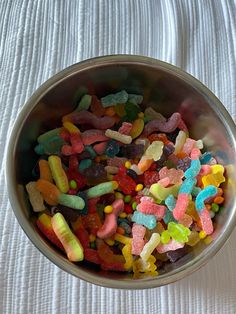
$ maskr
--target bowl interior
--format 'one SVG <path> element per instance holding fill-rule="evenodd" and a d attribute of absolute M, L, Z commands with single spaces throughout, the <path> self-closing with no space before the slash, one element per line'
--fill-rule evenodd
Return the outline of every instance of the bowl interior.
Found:
<path fill-rule="evenodd" d="M 35 245 L 49 258 L 60 267 L 81 278 L 97 284 L 120 288 L 141 288 L 157 286 L 174 281 L 198 268 L 219 249 L 228 237 L 235 223 L 235 127 L 230 117 L 219 101 L 199 82 L 189 75 L 170 65 L 150 59 L 120 56 L 121 57 L 100 58 L 77 64 L 61 72 L 44 84 L 32 97 L 25 106 L 14 127 L 9 145 L 7 175 L 10 198 L 16 215 L 21 225 Z M 143 107 L 150 106 L 168 118 L 175 111 L 180 112 L 190 131 L 190 136 L 196 139 L 203 139 L 206 150 L 212 152 L 219 162 L 225 166 L 227 174 L 227 182 L 225 183 L 226 197 L 224 208 L 213 222 L 216 228 L 212 236 L 214 240 L 210 245 L 199 244 L 190 252 L 176 263 L 168 264 L 158 277 L 133 280 L 131 275 L 100 271 L 94 266 L 84 262 L 77 265 L 70 262 L 38 232 L 34 225 L 35 217 L 30 208 L 23 186 L 32 179 L 31 171 L 39 157 L 33 152 L 37 136 L 50 129 L 61 126 L 61 117 L 75 108 L 76 102 L 84 93 L 95 94 L 100 97 L 123 89 L 130 93 L 142 94 L 144 96 Z"/>

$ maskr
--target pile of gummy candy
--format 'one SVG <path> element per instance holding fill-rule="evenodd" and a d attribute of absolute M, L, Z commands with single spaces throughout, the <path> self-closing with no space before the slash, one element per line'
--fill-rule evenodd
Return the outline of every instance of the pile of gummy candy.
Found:
<path fill-rule="evenodd" d="M 33 170 L 34 181 L 28 183 L 26 187 L 33 210 L 38 213 L 36 223 L 40 231 L 55 245 L 66 254 L 68 259 L 73 262 L 85 261 L 98 265 L 102 270 L 134 272 L 134 278 L 158 275 L 158 270 L 168 263 L 173 263 L 189 252 L 200 240 L 208 244 L 213 240 L 211 236 L 214 230 L 213 221 L 215 215 L 222 207 L 224 200 L 221 184 L 225 181 L 224 169 L 210 152 L 203 152 L 203 141 L 189 138 L 188 130 L 180 114 L 176 112 L 167 119 L 151 107 L 141 110 L 143 99 L 141 95 L 129 94 L 124 90 L 115 94 L 111 94 L 99 99 L 94 95 L 83 95 L 75 110 L 62 118 L 62 126 L 38 136 L 35 152 L 40 156 L 36 166 Z"/>

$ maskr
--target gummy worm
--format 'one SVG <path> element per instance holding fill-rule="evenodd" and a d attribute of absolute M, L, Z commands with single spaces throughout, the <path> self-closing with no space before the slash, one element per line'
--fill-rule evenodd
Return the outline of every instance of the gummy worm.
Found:
<path fill-rule="evenodd" d="M 83 110 L 79 112 L 73 112 L 63 117 L 63 122 L 68 121 L 69 121 L 75 124 L 80 124 L 80 125 L 84 124 L 88 124 L 93 126 L 94 128 L 99 129 L 104 129 L 104 130 L 112 127 L 115 123 L 116 122 L 114 118 L 112 117 L 107 116 L 99 118 L 95 115 L 88 111 Z"/>
<path fill-rule="evenodd" d="M 121 199 L 116 199 L 112 204 L 113 209 L 112 213 L 108 214 L 105 215 L 105 219 L 103 224 L 101 228 L 97 231 L 97 236 L 102 239 L 104 239 L 108 238 L 113 235 L 116 231 L 117 227 L 117 218 L 124 208 L 124 201 Z"/>
<path fill-rule="evenodd" d="M 195 202 L 196 206 L 196 210 L 199 212 L 201 212 L 205 207 L 204 203 L 207 199 L 216 195 L 217 193 L 217 188 L 215 186 L 211 185 L 210 185 L 206 187 L 197 195 Z"/>
<path fill-rule="evenodd" d="M 90 145 L 96 142 L 100 142 L 107 141 L 110 139 L 106 136 L 105 137 L 105 132 L 103 130 L 95 129 L 90 129 L 85 131 L 81 134 L 82 140 L 84 145 Z"/>
<path fill-rule="evenodd" d="M 173 113 L 171 117 L 165 122 L 161 121 L 158 119 L 153 120 L 147 123 L 142 134 L 142 135 L 146 137 L 147 136 L 154 132 L 161 131 L 159 132 L 169 133 L 173 132 L 178 126 L 181 118 L 181 115 L 178 113 Z"/>
<path fill-rule="evenodd" d="M 61 213 L 57 213 L 51 218 L 52 227 L 56 235 L 62 244 L 67 254 L 68 259 L 75 262 L 82 261 L 84 258 L 83 252 L 83 248 L 80 242 L 77 237 L 73 234 L 68 225 L 66 221 Z"/>
<path fill-rule="evenodd" d="M 132 137 L 128 135 L 123 134 L 116 131 L 110 130 L 112 129 L 107 129 L 105 133 L 106 136 L 110 138 L 114 139 L 122 143 L 126 144 L 130 144 L 132 141 Z"/>

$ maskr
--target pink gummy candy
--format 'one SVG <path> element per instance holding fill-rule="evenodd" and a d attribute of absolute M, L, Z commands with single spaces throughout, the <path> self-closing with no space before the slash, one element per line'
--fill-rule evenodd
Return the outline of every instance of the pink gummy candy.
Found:
<path fill-rule="evenodd" d="M 213 226 L 212 221 L 210 216 L 210 212 L 206 209 L 203 209 L 199 215 L 202 226 L 203 231 L 208 235 L 212 234 L 213 232 Z"/>
<path fill-rule="evenodd" d="M 146 230 L 146 229 L 144 226 L 134 223 L 132 227 L 132 235 L 133 239 L 132 240 L 132 254 L 135 255 L 140 255 L 145 244 L 144 237 Z"/>
<path fill-rule="evenodd" d="M 185 143 L 182 149 L 182 151 L 188 155 L 190 155 L 190 154 L 193 149 L 196 142 L 196 141 L 190 138 L 187 138 Z"/>
<path fill-rule="evenodd" d="M 94 151 L 99 155 L 102 155 L 104 153 L 107 146 L 107 142 L 100 142 L 102 143 L 95 144 L 93 147 Z"/>
<path fill-rule="evenodd" d="M 183 131 L 187 133 L 188 131 L 188 129 L 185 123 L 182 119 L 183 118 L 181 118 L 178 124 L 178 128 Z"/>
<path fill-rule="evenodd" d="M 180 122 L 181 118 L 181 115 L 178 113 L 173 113 L 172 115 L 166 122 L 155 119 L 147 123 L 145 127 L 142 135 L 145 136 L 147 136 L 154 132 L 160 131 L 161 132 L 170 133 L 174 131 L 178 126 Z"/>
<path fill-rule="evenodd" d="M 105 215 L 105 219 L 103 224 L 99 229 L 97 232 L 97 236 L 102 239 L 105 239 L 110 237 L 114 234 L 115 234 L 117 227 L 117 218 L 124 208 L 124 201 L 121 199 L 116 199 L 112 204 L 113 209 L 112 213 L 108 214 Z"/>
<path fill-rule="evenodd" d="M 162 254 L 163 253 L 170 251 L 174 251 L 178 249 L 183 248 L 185 244 L 184 243 L 180 243 L 172 239 L 166 244 L 162 244 L 158 245 L 156 249 L 158 253 Z"/>
<path fill-rule="evenodd" d="M 126 135 L 130 135 L 130 132 L 132 128 L 132 123 L 124 122 L 123 121 L 122 125 L 118 130 L 119 133 Z"/>
<path fill-rule="evenodd" d="M 205 176 L 211 173 L 212 169 L 211 171 L 211 166 L 209 165 L 202 165 L 199 173 L 196 178 L 197 178 L 197 185 L 200 186 L 201 186 L 202 182 L 201 180 L 203 176 Z"/>
<path fill-rule="evenodd" d="M 181 184 L 182 183 L 182 179 L 184 176 L 184 172 L 181 170 L 177 170 L 173 168 L 169 169 L 167 167 L 163 167 L 159 172 L 159 175 L 160 179 L 168 178 L 170 183 L 168 183 L 173 185 L 177 184 Z"/>
<path fill-rule="evenodd" d="M 197 148 L 193 148 L 191 152 L 191 155 L 190 156 L 192 160 L 194 160 L 198 159 L 201 154 L 200 150 Z"/>
<path fill-rule="evenodd" d="M 166 207 L 162 205 L 159 205 L 154 202 L 152 198 L 143 196 L 140 200 L 140 204 L 137 206 L 137 210 L 143 213 L 144 214 L 151 215 L 155 215 L 158 221 L 159 220 L 163 219 L 165 215 L 166 209 Z"/>
<path fill-rule="evenodd" d="M 173 215 L 175 219 L 179 221 L 179 220 L 183 219 L 185 213 L 189 202 L 189 196 L 188 194 L 182 193 L 183 194 L 179 194 L 177 199 L 175 207 L 173 211 Z"/>
<path fill-rule="evenodd" d="M 168 187 L 166 186 L 170 185 L 170 179 L 167 177 L 165 177 L 158 181 L 158 183 L 163 187 Z"/>
<path fill-rule="evenodd" d="M 79 132 L 75 132 L 70 134 L 70 139 L 71 145 L 63 145 L 61 150 L 64 155 L 70 156 L 70 155 L 83 152 L 84 148 L 83 142 L 82 141 L 81 136 Z"/>
<path fill-rule="evenodd" d="M 80 125 L 84 124 L 88 124 L 92 126 L 97 129 L 101 129 L 105 130 L 112 127 L 115 123 L 116 122 L 114 118 L 109 116 L 100 117 L 100 118 L 88 111 L 84 110 L 83 110 L 79 112 L 73 112 L 63 117 L 63 122 L 68 121 L 69 121 L 75 124 L 80 124 Z"/>
<path fill-rule="evenodd" d="M 87 130 L 81 134 L 81 137 L 84 145 L 90 145 L 96 142 L 101 142 L 110 140 L 109 139 L 109 138 L 105 136 L 105 131 L 96 129 L 91 129 Z"/>

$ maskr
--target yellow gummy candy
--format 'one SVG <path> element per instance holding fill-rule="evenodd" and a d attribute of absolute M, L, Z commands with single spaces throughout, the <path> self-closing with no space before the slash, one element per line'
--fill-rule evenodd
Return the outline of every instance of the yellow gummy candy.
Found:
<path fill-rule="evenodd" d="M 131 135 L 132 139 L 137 138 L 142 132 L 144 127 L 144 123 L 143 119 L 139 119 L 141 118 L 137 119 L 133 122 L 132 128 L 130 132 L 130 137 Z"/>
<path fill-rule="evenodd" d="M 155 183 L 151 185 L 150 189 L 150 193 L 156 198 L 160 200 L 164 200 L 168 197 L 167 196 L 171 194 L 176 197 L 178 193 L 180 186 L 178 185 L 174 185 L 170 187 L 165 188 L 165 187 L 158 183 Z"/>
<path fill-rule="evenodd" d="M 141 253 L 140 252 L 140 256 L 144 261 L 148 261 L 149 258 L 154 250 L 158 245 L 160 242 L 160 237 L 159 233 L 153 233 L 149 241 L 145 244 Z"/>
<path fill-rule="evenodd" d="M 164 143 L 161 141 L 153 141 L 146 150 L 145 152 L 145 156 L 149 158 L 155 160 L 153 161 L 158 161 L 160 158 L 163 152 Z"/>
<path fill-rule="evenodd" d="M 70 133 L 80 133 L 80 130 L 72 123 L 68 121 L 67 121 L 63 123 L 63 127 Z"/>
<path fill-rule="evenodd" d="M 212 173 L 202 177 L 202 181 L 204 188 L 207 186 L 212 185 L 216 187 L 219 187 L 221 183 L 225 182 L 225 178 L 223 174 L 224 172 L 224 168 L 222 165 L 218 165 L 218 164 L 216 165 L 212 165 L 211 167 Z"/>
<path fill-rule="evenodd" d="M 174 154 L 175 154 L 179 153 L 182 149 L 185 143 L 187 136 L 187 134 L 181 130 L 180 130 L 176 138 L 175 147 L 175 149 Z"/>
<path fill-rule="evenodd" d="M 76 262 L 81 261 L 84 259 L 83 248 L 79 240 L 72 232 L 65 219 L 61 213 L 57 213 L 52 217 L 51 221 L 52 223 L 52 227 L 58 239 L 59 239 L 63 246 L 67 254 L 68 259 L 73 262 Z"/>
<path fill-rule="evenodd" d="M 193 230 L 189 236 L 188 237 L 188 242 L 186 244 L 193 247 L 194 246 L 200 241 L 199 234 L 197 231 Z"/>
<path fill-rule="evenodd" d="M 63 168 L 62 169 L 62 165 L 60 157 L 54 155 L 50 155 L 48 159 L 49 164 L 52 174 L 52 176 L 59 190 L 63 193 L 67 193 L 69 189 L 69 184 L 67 176 Z"/>
<path fill-rule="evenodd" d="M 132 238 L 127 237 L 120 234 L 116 233 L 114 237 L 114 241 L 115 240 L 121 243 L 126 245 L 131 244 L 132 244 Z"/>
<path fill-rule="evenodd" d="M 122 249 L 122 253 L 125 259 L 125 262 L 124 267 L 126 270 L 130 270 L 132 268 L 133 264 L 132 247 L 132 245 L 130 244 L 126 244 Z"/>
<path fill-rule="evenodd" d="M 144 273 L 148 272 L 152 272 L 156 271 L 157 267 L 155 264 L 156 260 L 156 258 L 152 255 L 147 259 L 149 260 L 145 261 L 140 258 L 134 261 L 133 264 L 133 272 L 136 273 L 144 272 Z"/>

